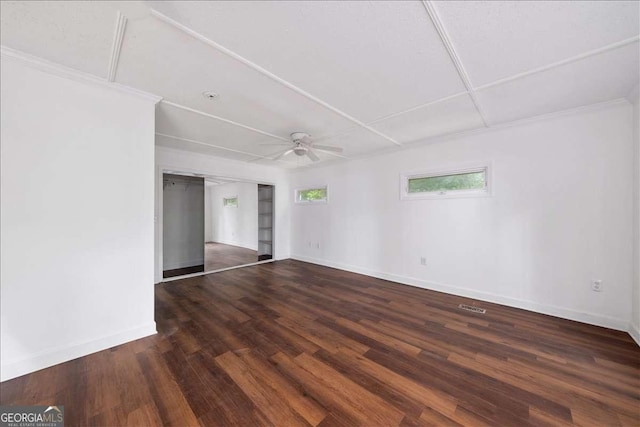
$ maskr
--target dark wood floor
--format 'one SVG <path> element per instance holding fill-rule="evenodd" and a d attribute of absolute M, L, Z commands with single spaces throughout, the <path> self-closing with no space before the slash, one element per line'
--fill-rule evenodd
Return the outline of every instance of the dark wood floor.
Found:
<path fill-rule="evenodd" d="M 195 273 L 204 272 L 205 270 L 205 265 L 203 264 L 201 265 L 194 266 L 179 268 L 180 269 L 164 270 L 163 273 L 163 278 L 168 278 L 181 276 Z"/>
<path fill-rule="evenodd" d="M 272 425 L 370 426 L 473 425 L 525 426 L 530 425 L 635 426 L 640 425 L 640 349 L 625 333 L 411 287 L 295 261 L 283 261 L 163 284 L 156 286 L 156 315 L 159 334 L 0 384 L 1 404 L 64 404 L 67 425 L 100 425 L 249 426 Z M 488 310 L 484 315 L 458 310 L 459 303 L 472 303 Z"/>
<path fill-rule="evenodd" d="M 258 256 L 257 251 L 245 248 L 214 242 L 207 242 L 205 245 L 205 271 L 211 271 L 247 264 L 258 262 Z"/>

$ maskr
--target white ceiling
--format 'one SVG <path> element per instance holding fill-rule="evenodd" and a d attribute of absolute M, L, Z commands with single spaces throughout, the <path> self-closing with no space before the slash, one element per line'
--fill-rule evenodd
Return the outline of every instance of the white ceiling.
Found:
<path fill-rule="evenodd" d="M 106 79 L 115 69 L 115 82 L 164 97 L 157 110 L 157 145 L 283 167 L 297 167 L 309 164 L 308 159 L 291 155 L 276 161 L 270 160 L 285 146 L 267 145 L 286 141 L 292 131 L 305 131 L 322 144 L 342 146 L 346 158 L 392 149 L 426 139 L 625 97 L 639 81 L 640 10 L 638 2 L 480 2 L 360 1 L 154 2 L 1 2 L 1 43 L 6 46 Z M 220 94 L 216 100 L 206 100 L 201 92 L 210 90 Z M 122 26 L 122 14 L 126 19 L 123 37 L 113 37 Z M 319 152 L 322 162 L 341 158 Z"/>

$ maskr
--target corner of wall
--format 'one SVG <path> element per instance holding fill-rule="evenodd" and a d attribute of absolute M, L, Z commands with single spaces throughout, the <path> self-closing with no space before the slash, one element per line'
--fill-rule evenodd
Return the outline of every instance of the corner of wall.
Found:
<path fill-rule="evenodd" d="M 635 341 L 640 345 L 640 86 L 637 85 L 628 93 L 627 98 L 633 105 L 633 124 L 634 166 L 633 189 L 633 270 L 632 296 L 632 317 L 628 331 Z"/>
<path fill-rule="evenodd" d="M 626 97 L 629 102 L 633 104 L 637 104 L 640 98 L 640 84 L 636 84 L 634 88 L 628 93 Z"/>
<path fill-rule="evenodd" d="M 632 322 L 629 325 L 629 331 L 628 329 L 629 334 L 640 347 L 640 327 Z"/>

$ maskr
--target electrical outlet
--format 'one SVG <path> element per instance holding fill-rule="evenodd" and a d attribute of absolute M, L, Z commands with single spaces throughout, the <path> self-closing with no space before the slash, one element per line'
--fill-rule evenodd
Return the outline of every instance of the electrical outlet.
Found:
<path fill-rule="evenodd" d="M 426 266 L 427 262 L 426 261 L 426 257 L 421 257 L 420 260 L 420 264 L 424 266 Z"/>
<path fill-rule="evenodd" d="M 320 247 L 320 246 L 319 242 L 316 242 L 316 249 L 319 249 Z"/>
<path fill-rule="evenodd" d="M 598 292 L 602 292 L 603 289 L 602 280 L 599 280 L 595 279 L 591 281 L 591 287 L 593 291 Z"/>

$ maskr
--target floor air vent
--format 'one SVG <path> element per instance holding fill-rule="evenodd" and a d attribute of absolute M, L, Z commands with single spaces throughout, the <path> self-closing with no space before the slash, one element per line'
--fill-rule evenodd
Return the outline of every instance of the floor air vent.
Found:
<path fill-rule="evenodd" d="M 460 304 L 458 307 L 461 309 L 473 312 L 475 313 L 484 314 L 486 313 L 486 310 L 481 308 L 464 304 Z"/>

